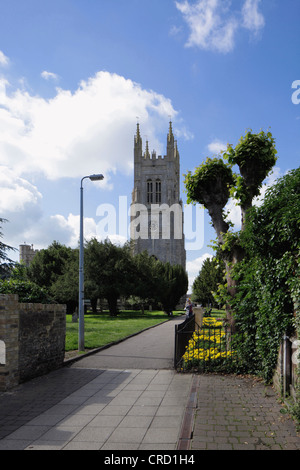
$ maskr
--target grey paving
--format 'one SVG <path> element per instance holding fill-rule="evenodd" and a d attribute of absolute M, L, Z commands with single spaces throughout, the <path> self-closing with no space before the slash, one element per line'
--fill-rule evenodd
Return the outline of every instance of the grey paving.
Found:
<path fill-rule="evenodd" d="M 192 451 L 199 450 L 284 450 L 300 450 L 300 437 L 295 424 L 288 412 L 288 408 L 284 406 L 271 386 L 266 386 L 260 381 L 254 378 L 248 377 L 213 375 L 202 375 L 197 378 L 196 393 L 196 399 L 193 422 L 189 447 Z"/>
<path fill-rule="evenodd" d="M 184 322 L 184 317 L 177 317 L 154 328 L 151 328 L 142 333 L 132 337 L 114 346 L 82 359 L 76 366 L 83 368 L 94 368 L 105 369 L 109 368 L 130 369 L 172 369 L 174 358 L 174 340 L 175 324 Z"/>
<path fill-rule="evenodd" d="M 300 438 L 294 422 L 289 416 L 272 388 L 253 378 L 219 375 L 177 374 L 173 369 L 174 330 L 177 319 L 153 328 L 108 349 L 100 351 L 44 376 L 20 385 L 10 392 L 0 393 L 0 450 L 86 450 L 119 451 L 142 450 L 148 451 L 189 450 L 193 452 L 208 450 L 300 450 Z"/>
<path fill-rule="evenodd" d="M 12 391 L 0 394 L 0 450 L 148 450 L 176 450 L 193 376 L 185 376 L 176 374 L 173 369 L 174 330 L 176 322 L 183 321 L 174 319 L 164 324 L 146 331 L 110 348 L 82 358 L 66 367 L 21 385 Z"/>
<path fill-rule="evenodd" d="M 29 450 L 112 450 L 119 450 L 176 449 L 192 377 L 180 376 L 170 370 L 114 370 L 98 371 L 94 378 L 52 406 L 46 409 L 17 429 L 0 440 L 0 450 L 10 449 Z"/>

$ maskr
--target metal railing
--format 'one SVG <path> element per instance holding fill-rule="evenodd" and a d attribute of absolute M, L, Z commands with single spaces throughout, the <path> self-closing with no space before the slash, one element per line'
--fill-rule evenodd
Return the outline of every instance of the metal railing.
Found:
<path fill-rule="evenodd" d="M 232 333 L 230 325 L 222 320 L 217 320 L 212 317 L 204 317 L 201 325 L 196 324 L 194 319 L 190 321 L 186 321 L 175 329 L 175 344 L 174 367 L 178 372 L 191 371 L 199 372 L 228 370 L 233 364 L 235 357 L 234 349 L 232 343 Z"/>
<path fill-rule="evenodd" d="M 175 326 L 175 337 L 174 360 L 174 368 L 176 369 L 182 357 L 185 352 L 190 340 L 195 332 L 195 316 L 193 315 L 182 323 Z"/>

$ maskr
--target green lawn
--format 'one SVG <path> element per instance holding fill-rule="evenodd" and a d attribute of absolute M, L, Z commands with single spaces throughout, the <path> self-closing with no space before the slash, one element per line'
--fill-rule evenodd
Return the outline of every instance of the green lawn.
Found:
<path fill-rule="evenodd" d="M 119 313 L 117 317 L 110 317 L 108 311 L 98 315 L 86 314 L 84 323 L 85 327 L 85 332 L 84 336 L 86 349 L 92 349 L 104 346 L 110 343 L 117 341 L 142 330 L 163 322 L 168 321 L 168 317 L 163 311 L 145 311 L 143 315 L 140 311 L 125 311 Z M 66 352 L 78 349 L 78 327 L 79 323 L 72 323 L 72 316 L 67 314 L 66 333 L 66 343 L 65 348 Z M 178 316 L 185 313 L 182 311 L 176 311 L 173 316 Z"/>

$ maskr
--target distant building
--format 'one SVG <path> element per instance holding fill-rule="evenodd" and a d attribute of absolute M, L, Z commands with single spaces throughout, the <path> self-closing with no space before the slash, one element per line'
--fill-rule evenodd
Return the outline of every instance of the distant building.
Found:
<path fill-rule="evenodd" d="M 171 121 L 167 138 L 167 153 L 164 157 L 156 155 L 154 150 L 150 156 L 147 140 L 145 152 L 143 152 L 141 135 L 138 123 L 137 130 L 134 140 L 134 186 L 132 194 L 131 213 L 131 237 L 134 254 L 145 251 L 164 262 L 168 262 L 172 265 L 179 264 L 186 268 L 186 258 L 185 243 L 183 231 L 183 206 L 180 197 L 180 158 L 177 146 L 177 142 L 174 138 Z"/>
<path fill-rule="evenodd" d="M 37 252 L 38 252 L 38 250 L 34 250 L 33 245 L 29 245 L 24 243 L 25 244 L 19 245 L 19 260 L 21 264 L 22 262 L 27 266 L 29 266 Z"/>

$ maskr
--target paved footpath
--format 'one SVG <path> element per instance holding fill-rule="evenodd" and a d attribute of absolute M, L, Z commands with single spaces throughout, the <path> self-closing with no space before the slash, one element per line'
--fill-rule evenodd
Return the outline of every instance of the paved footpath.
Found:
<path fill-rule="evenodd" d="M 189 447 L 182 445 L 182 449 L 187 448 L 194 450 L 300 450 L 300 435 L 296 429 L 295 423 L 286 412 L 287 410 L 280 402 L 276 394 L 271 386 L 266 386 L 255 378 L 234 376 L 210 375 L 194 376 L 193 382 L 194 394 L 190 400 L 190 411 L 192 415 L 192 425 L 189 443 Z"/>
<path fill-rule="evenodd" d="M 183 321 L 174 319 L 166 323 L 148 330 L 121 343 L 82 358 L 58 370 L 20 385 L 10 392 L 0 393 L 0 450 L 81 450 L 124 451 L 137 450 L 190 451 L 196 453 L 201 450 L 269 450 L 273 449 L 300 450 L 300 438 L 297 434 L 294 423 L 286 414 L 282 414 L 283 409 L 271 387 L 266 387 L 255 379 L 230 376 L 178 374 L 173 370 L 174 331 L 176 322 Z"/>
<path fill-rule="evenodd" d="M 175 324 L 184 320 L 174 319 L 162 325 L 150 329 L 119 344 L 83 358 L 68 366 L 23 384 L 12 391 L 0 394 L 0 450 L 126 450 L 176 450 L 193 376 L 178 375 L 172 368 Z"/>

